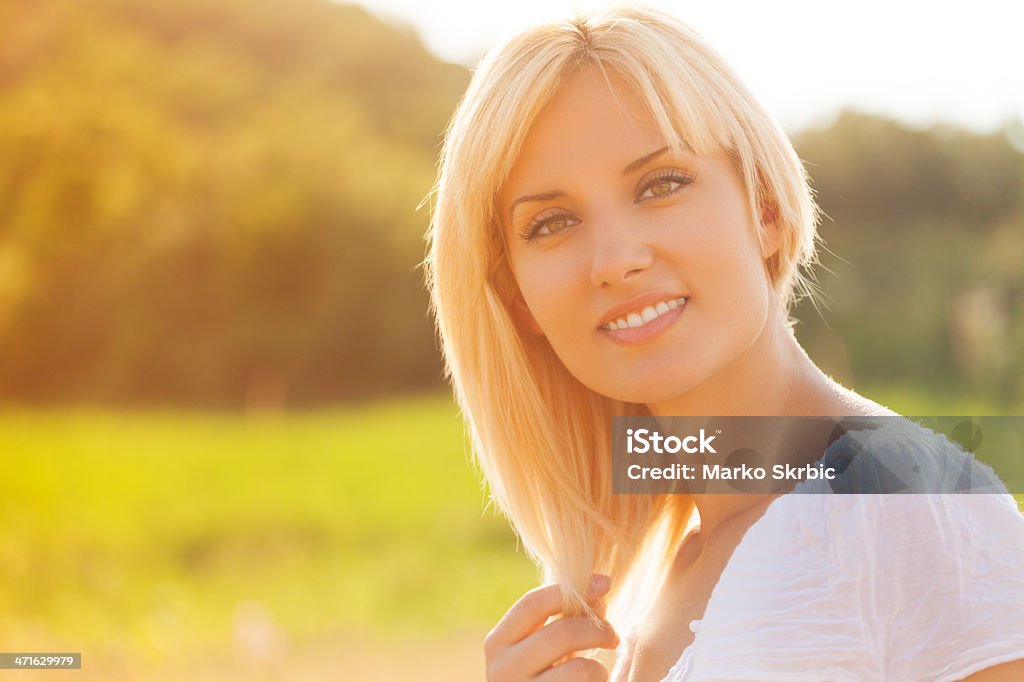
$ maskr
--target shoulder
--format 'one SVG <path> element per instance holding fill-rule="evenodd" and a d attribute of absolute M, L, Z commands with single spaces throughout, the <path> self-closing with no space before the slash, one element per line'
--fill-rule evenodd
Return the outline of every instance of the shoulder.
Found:
<path fill-rule="evenodd" d="M 1024 657 L 1024 522 L 1016 502 L 994 471 L 941 434 L 901 418 L 879 428 L 848 432 L 825 457 L 848 464 L 836 492 L 868 494 L 837 495 L 858 529 L 844 523 L 851 542 L 842 544 L 843 568 L 857 575 L 865 590 L 861 605 L 864 619 L 871 624 L 887 679 L 960 680 L 976 672 Z"/>

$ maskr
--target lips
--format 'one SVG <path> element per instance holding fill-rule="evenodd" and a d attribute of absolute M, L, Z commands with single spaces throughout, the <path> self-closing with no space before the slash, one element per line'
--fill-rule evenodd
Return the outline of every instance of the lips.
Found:
<path fill-rule="evenodd" d="M 652 306 L 647 306 L 638 312 L 631 312 L 624 316 L 612 321 L 599 328 L 613 331 L 623 329 L 640 327 L 686 304 L 687 298 L 682 297 L 666 301 L 660 301 Z"/>
<path fill-rule="evenodd" d="M 665 291 L 652 291 L 641 294 L 609 308 L 601 318 L 598 324 L 599 329 L 612 330 L 638 327 L 650 322 L 659 316 L 667 313 L 686 302 L 687 297 L 680 293 Z"/>

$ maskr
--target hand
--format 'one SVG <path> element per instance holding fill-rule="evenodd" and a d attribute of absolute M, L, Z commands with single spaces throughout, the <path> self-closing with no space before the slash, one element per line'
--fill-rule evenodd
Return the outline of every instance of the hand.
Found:
<path fill-rule="evenodd" d="M 601 663 L 587 658 L 571 656 L 578 651 L 595 648 L 615 649 L 619 642 L 618 636 L 607 622 L 596 624 L 586 616 L 560 618 L 544 625 L 548 618 L 562 613 L 562 595 L 557 585 L 549 585 L 530 590 L 512 606 L 486 637 L 484 647 L 488 682 L 520 682 L 525 681 L 548 682 L 603 682 L 608 679 L 608 671 Z M 595 575 L 585 596 L 588 604 L 593 604 L 609 591 L 610 581 L 607 576 Z"/>

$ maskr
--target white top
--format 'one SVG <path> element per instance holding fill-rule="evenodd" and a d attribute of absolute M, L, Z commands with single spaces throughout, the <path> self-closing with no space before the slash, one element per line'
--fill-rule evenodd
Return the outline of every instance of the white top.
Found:
<path fill-rule="evenodd" d="M 772 502 L 763 516 L 748 529 L 714 587 L 703 618 L 689 624 L 696 637 L 662 682 L 691 682 L 716 680 L 855 681 L 885 680 L 950 682 L 997 664 L 1024 658 L 1024 516 L 995 475 L 976 490 L 1003 489 L 999 494 L 832 494 L 827 481 L 807 481 Z M 898 476 L 911 472 L 924 476 L 931 490 L 955 490 L 967 456 L 940 436 L 911 424 L 871 432 L 871 452 Z M 626 640 L 612 679 L 624 681 L 633 643 Z M 867 432 L 849 432 L 825 452 L 841 450 Z M 874 446 L 882 436 L 887 439 L 884 455 Z M 848 474 L 863 476 L 855 461 Z M 972 460 L 987 473 L 992 470 Z"/>

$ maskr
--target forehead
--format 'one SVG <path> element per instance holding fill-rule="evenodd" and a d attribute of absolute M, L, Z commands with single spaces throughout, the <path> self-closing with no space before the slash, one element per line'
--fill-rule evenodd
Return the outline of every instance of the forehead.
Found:
<path fill-rule="evenodd" d="M 542 191 L 565 188 L 546 185 L 552 182 L 564 182 L 566 173 L 577 172 L 581 168 L 597 168 L 609 163 L 621 168 L 639 156 L 666 145 L 664 138 L 634 90 L 612 71 L 605 72 L 595 66 L 585 66 L 572 75 L 559 89 L 534 120 L 525 138 L 502 195 L 503 203 L 515 199 L 507 195 L 516 191 Z"/>

